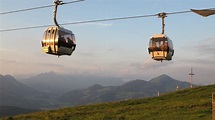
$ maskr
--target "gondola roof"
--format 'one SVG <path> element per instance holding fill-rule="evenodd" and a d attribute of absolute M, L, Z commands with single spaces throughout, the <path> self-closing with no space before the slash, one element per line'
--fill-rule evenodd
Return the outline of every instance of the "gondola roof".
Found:
<path fill-rule="evenodd" d="M 164 34 L 155 34 L 150 38 L 162 37 L 169 38 Z"/>

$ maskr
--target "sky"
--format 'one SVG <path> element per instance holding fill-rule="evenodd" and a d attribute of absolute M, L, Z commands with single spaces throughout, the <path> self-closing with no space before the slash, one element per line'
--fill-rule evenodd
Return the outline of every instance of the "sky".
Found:
<path fill-rule="evenodd" d="M 40 28 L 24 30 L 4 32 L 0 32 L 0 74 L 20 75 L 34 75 L 51 71 L 61 74 L 86 74 L 98 76 L 108 76 L 119 77 L 124 80 L 129 80 L 138 79 L 149 80 L 162 74 L 166 74 L 175 79 L 188 82 L 190 79 L 189 73 L 192 66 L 194 74 L 193 79 L 194 84 L 215 84 L 215 23 L 215 15 L 204 17 L 191 12 L 180 14 L 169 14 L 165 19 L 165 33 L 173 42 L 175 52 L 172 61 L 165 61 L 161 62 L 152 60 L 147 50 L 150 37 L 154 34 L 161 34 L 161 19 L 156 16 L 134 19 L 89 23 L 85 24 L 65 25 L 64 28 L 71 30 L 75 34 L 77 47 L 71 56 L 62 56 L 58 58 L 55 56 L 43 53 L 42 52 L 41 42 L 43 34 L 46 28 Z M 57 19 L 59 24 L 71 22 L 100 19 L 142 15 L 151 15 L 163 12 L 171 12 L 186 11 L 191 9 L 196 9 L 215 8 L 215 0 L 188 0 L 184 1 L 174 0 L 100 0 L 84 0 L 86 1 L 76 3 L 63 5 L 58 7 Z M 0 30 L 23 27 L 46 25 L 54 25 L 53 16 L 54 7 L 47 8 L 0 15 Z M 24 0 L 15 3 L 14 0 L 0 0 L 0 12 L 4 12 L 53 4 L 53 0 Z M 71 2 L 68 0 L 63 0 L 63 2 Z"/>

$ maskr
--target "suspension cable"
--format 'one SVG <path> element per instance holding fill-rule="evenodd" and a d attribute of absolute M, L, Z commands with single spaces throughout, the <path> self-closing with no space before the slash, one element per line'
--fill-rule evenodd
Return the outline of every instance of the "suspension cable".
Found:
<path fill-rule="evenodd" d="M 1 12 L 0 15 L 8 14 L 13 13 L 21 12 L 26 11 L 38 9 L 50 7 L 55 6 L 53 5 L 44 5 L 46 6 L 42 6 L 29 8 L 17 10 L 5 12 Z M 84 1 L 86 0 L 77 0 L 75 1 L 66 2 L 61 4 L 59 5 L 61 5 L 74 3 Z"/>
<path fill-rule="evenodd" d="M 82 21 L 72 22 L 60 24 L 61 25 L 65 25 L 80 24 L 90 23 L 97 22 L 112 21 L 120 20 L 133 19 L 147 17 L 159 16 L 158 15 L 162 13 L 157 13 L 159 14 L 143 15 L 130 16 L 124 17 L 118 17 L 112 18 L 100 19 L 90 20 Z M 16 28 L 6 29 L 0 30 L 0 32 L 14 31 L 19 30 L 33 29 L 38 28 L 42 28 L 52 26 L 54 25 L 41 25 L 39 26 L 34 26 L 24 27 Z M 170 12 L 165 13 L 166 15 L 170 14 L 168 15 L 175 14 L 181 14 L 185 13 L 192 12 L 191 10 L 187 11 L 184 11 Z M 209 9 L 213 9 L 215 8 L 211 8 Z"/>
<path fill-rule="evenodd" d="M 90 20 L 82 21 L 72 22 L 60 24 L 61 25 L 66 25 L 77 24 L 81 24 L 90 23 L 97 22 L 112 21 L 118 20 L 133 19 L 137 18 L 148 17 L 157 16 L 157 14 L 155 14 L 151 15 L 133 16 L 124 17 L 110 18 L 102 19 Z M 0 30 L 0 32 L 14 31 L 19 30 L 33 29 L 38 28 L 40 28 L 52 26 L 54 25 L 42 25 L 40 26 L 36 26 L 24 27 L 16 28 L 6 29 Z"/>

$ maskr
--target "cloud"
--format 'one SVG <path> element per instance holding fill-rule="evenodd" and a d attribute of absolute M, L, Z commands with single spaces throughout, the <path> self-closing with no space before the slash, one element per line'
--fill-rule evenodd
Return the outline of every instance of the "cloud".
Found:
<path fill-rule="evenodd" d="M 16 60 L 4 59 L 0 59 L 0 63 L 5 65 L 9 64 L 20 65 L 27 65 L 31 63 L 29 62 L 20 61 Z"/>
<path fill-rule="evenodd" d="M 17 61 L 13 60 L 4 59 L 0 59 L 1 63 L 12 64 L 14 64 L 19 63 Z"/>
<path fill-rule="evenodd" d="M 214 59 L 188 59 L 190 60 L 187 59 L 185 60 L 180 60 L 180 65 L 177 67 L 181 66 L 192 67 L 199 67 L 211 69 L 213 68 L 215 71 L 214 67 L 215 69 L 215 63 Z"/>
<path fill-rule="evenodd" d="M 172 61 L 166 61 L 168 62 L 164 61 L 162 63 L 158 61 L 148 60 L 148 61 L 143 62 L 145 63 L 131 63 L 130 66 L 138 70 L 139 69 L 143 69 L 141 70 L 146 69 L 148 70 L 149 69 L 155 69 L 168 66 L 169 65 L 175 63 Z"/>
<path fill-rule="evenodd" d="M 80 56 L 89 57 L 95 57 L 95 55 L 91 52 L 80 52 L 79 54 Z"/>
<path fill-rule="evenodd" d="M 4 59 L 0 59 L 1 63 L 6 64 L 14 64 L 18 65 L 16 64 L 25 65 L 31 65 L 29 64 L 35 65 L 33 64 L 38 65 L 45 66 L 58 67 L 64 67 L 64 65 L 49 63 L 40 63 L 28 62 L 20 61 L 12 60 Z"/>
<path fill-rule="evenodd" d="M 106 50 L 110 52 L 115 51 L 115 49 L 114 48 L 110 48 Z"/>
<path fill-rule="evenodd" d="M 194 58 L 193 57 L 181 59 L 180 62 L 180 63 L 187 64 L 191 64 L 197 66 L 206 66 L 210 67 L 215 65 L 215 60 L 214 62 L 215 56 L 215 39 L 214 37 L 210 37 L 212 38 L 209 38 L 199 41 L 195 44 L 194 45 L 189 47 L 190 48 L 185 48 L 190 50 L 192 54 L 196 54 L 198 56 Z"/>
<path fill-rule="evenodd" d="M 66 66 L 58 64 L 50 63 L 36 63 L 39 65 L 43 66 L 56 67 L 64 67 Z"/>
<path fill-rule="evenodd" d="M 210 55 L 214 56 L 215 54 L 214 50 L 215 52 L 215 38 L 209 38 L 198 42 L 197 44 L 193 46 L 193 49 L 196 53 L 197 52 L 202 55 Z"/>

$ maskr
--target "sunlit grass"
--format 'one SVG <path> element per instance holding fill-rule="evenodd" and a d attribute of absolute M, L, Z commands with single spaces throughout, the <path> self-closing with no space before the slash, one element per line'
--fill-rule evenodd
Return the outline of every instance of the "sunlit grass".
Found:
<path fill-rule="evenodd" d="M 28 114 L 2 118 L 3 119 L 31 119 L 36 120 L 40 119 L 49 120 L 90 120 L 210 120 L 212 119 L 211 100 L 212 100 L 211 95 L 215 90 L 215 85 L 209 85 L 211 86 L 198 87 L 196 88 L 183 90 L 172 93 L 167 94 L 157 97 L 151 98 L 135 99 L 124 101 L 114 102 L 95 104 L 86 105 L 68 108 L 59 109 L 57 110 L 45 111 Z"/>

